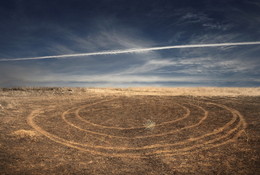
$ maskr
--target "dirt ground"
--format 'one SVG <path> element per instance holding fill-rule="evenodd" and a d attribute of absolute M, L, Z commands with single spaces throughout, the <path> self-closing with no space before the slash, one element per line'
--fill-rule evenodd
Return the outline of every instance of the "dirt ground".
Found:
<path fill-rule="evenodd" d="M 101 93 L 92 89 L 48 88 L 28 89 L 24 88 L 0 89 L 0 174 L 10 175 L 31 174 L 84 174 L 88 175 L 95 174 L 155 174 L 260 174 L 260 96 L 229 95 L 187 95 L 188 90 L 184 95 L 165 93 L 131 93 L 117 93 L 107 93 L 103 88 Z"/>

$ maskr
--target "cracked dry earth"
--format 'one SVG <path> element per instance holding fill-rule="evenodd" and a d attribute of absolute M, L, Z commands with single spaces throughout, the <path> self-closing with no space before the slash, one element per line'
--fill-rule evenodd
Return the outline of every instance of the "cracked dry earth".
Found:
<path fill-rule="evenodd" d="M 0 111 L 0 174 L 123 174 L 260 174 L 259 160 L 260 144 L 260 97 L 206 97 L 143 95 L 108 95 L 104 96 L 86 92 L 80 95 L 67 94 L 41 95 L 37 94 L 7 95 L 0 97 L 1 106 Z"/>

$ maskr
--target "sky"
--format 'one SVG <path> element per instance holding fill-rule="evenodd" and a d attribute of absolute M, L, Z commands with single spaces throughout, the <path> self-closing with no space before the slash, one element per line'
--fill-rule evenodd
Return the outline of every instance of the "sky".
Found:
<path fill-rule="evenodd" d="M 260 87 L 260 0 L 254 0 L 130 0 L 14 0 L 0 1 L 0 87 L 10 87 L 27 86 L 32 87 L 46 86 L 59 87 L 63 86 L 70 87 L 197 87 L 207 86 L 228 87 Z M 252 44 L 231 45 L 226 43 L 244 43 L 248 41 Z M 211 47 L 204 47 L 221 43 L 227 44 Z M 167 49 L 159 49 L 167 46 L 172 47 Z"/>

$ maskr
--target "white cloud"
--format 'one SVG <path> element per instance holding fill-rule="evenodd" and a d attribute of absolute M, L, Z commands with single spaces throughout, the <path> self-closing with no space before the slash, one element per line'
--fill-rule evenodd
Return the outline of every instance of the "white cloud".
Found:
<path fill-rule="evenodd" d="M 164 50 L 169 49 L 173 49 L 192 48 L 200 48 L 211 47 L 230 46 L 235 46 L 252 45 L 256 45 L 260 44 L 260 42 L 256 41 L 257 42 L 247 42 L 227 43 L 223 43 L 203 44 L 183 45 L 164 46 L 160 47 L 136 48 L 130 49 L 116 50 L 112 50 L 95 52 L 83 53 L 68 54 L 62 55 L 45 56 L 35 57 L 24 58 L 4 59 L 0 59 L 0 61 L 14 61 L 33 60 L 46 59 L 61 58 L 76 57 L 80 57 L 104 55 L 113 55 L 129 53 L 143 53 L 143 52 L 147 53 L 151 51 Z"/>

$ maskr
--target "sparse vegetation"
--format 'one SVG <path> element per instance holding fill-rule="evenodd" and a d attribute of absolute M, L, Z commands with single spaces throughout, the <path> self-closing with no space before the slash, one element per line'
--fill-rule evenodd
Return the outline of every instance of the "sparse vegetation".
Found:
<path fill-rule="evenodd" d="M 156 124 L 156 123 L 151 120 L 147 120 L 144 125 L 146 129 L 148 129 L 153 130 Z"/>
<path fill-rule="evenodd" d="M 35 140 L 37 136 L 38 136 L 40 135 L 36 132 L 31 130 L 26 130 L 23 129 L 15 131 L 12 133 L 12 137 L 13 136 L 19 139 L 28 139 Z"/>
<path fill-rule="evenodd" d="M 0 151 L 1 155 L 0 168 L 0 174 L 139 174 L 259 174 L 259 144 L 260 134 L 258 129 L 260 125 L 259 115 L 260 111 L 260 103 L 259 88 L 221 88 L 171 88 L 108 88 L 17 88 L 13 89 L 0 89 Z"/>

